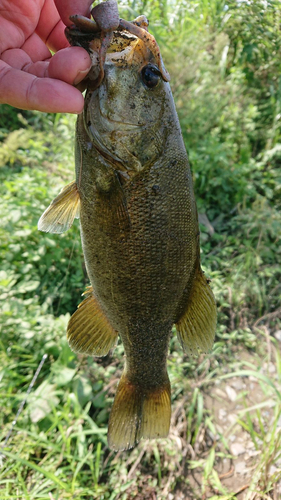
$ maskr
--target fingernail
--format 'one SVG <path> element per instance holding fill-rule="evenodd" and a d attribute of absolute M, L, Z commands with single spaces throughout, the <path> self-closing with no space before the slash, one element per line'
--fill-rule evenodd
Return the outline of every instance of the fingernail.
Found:
<path fill-rule="evenodd" d="M 91 68 L 91 66 L 89 66 L 86 70 L 82 71 L 79 72 L 76 77 L 73 83 L 73 85 L 76 85 L 82 81 L 87 75 Z"/>

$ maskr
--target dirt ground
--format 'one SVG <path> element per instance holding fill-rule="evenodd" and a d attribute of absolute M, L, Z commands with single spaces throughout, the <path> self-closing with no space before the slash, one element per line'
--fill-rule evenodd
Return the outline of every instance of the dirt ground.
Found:
<path fill-rule="evenodd" d="M 238 500 L 281 500 L 281 482 L 273 481 L 273 486 L 268 494 L 250 490 L 250 484 L 254 474 L 260 468 L 265 468 L 261 475 L 266 480 L 276 473 L 281 474 L 281 454 L 278 460 L 267 460 L 265 467 L 262 459 L 268 438 L 262 440 L 258 437 L 262 427 L 264 435 L 270 436 L 274 418 L 276 423 L 274 391 L 268 391 L 267 386 L 254 376 L 234 376 L 223 380 L 215 379 L 201 390 L 204 402 L 204 414 L 212 423 L 213 432 L 206 426 L 206 419 L 201 423 L 194 443 L 187 443 L 187 416 L 190 405 L 190 394 L 174 403 L 169 440 L 157 441 L 161 459 L 161 467 L 164 472 L 159 484 L 155 485 L 155 467 L 152 473 L 155 457 L 152 442 L 140 444 L 136 458 L 128 458 L 129 473 L 125 479 L 136 478 L 135 473 L 139 470 L 139 477 L 132 488 L 127 490 L 128 495 L 126 500 L 205 500 L 209 499 Z M 217 490 L 213 479 L 205 479 L 205 486 L 202 492 L 206 463 L 210 458 L 213 449 L 213 461 L 209 470 L 214 470 L 222 488 Z M 259 372 L 277 383 L 277 368 L 271 360 L 260 367 Z M 257 355 L 246 350 L 239 351 L 239 360 L 245 366 L 254 366 L 257 361 Z M 281 434 L 281 418 L 280 416 L 272 438 Z M 151 453 L 151 468 L 142 466 L 144 456 L 146 461 Z M 253 427 L 251 431 L 247 425 Z"/>

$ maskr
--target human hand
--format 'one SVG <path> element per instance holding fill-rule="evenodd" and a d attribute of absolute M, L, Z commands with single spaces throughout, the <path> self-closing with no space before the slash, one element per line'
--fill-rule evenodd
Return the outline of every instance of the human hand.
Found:
<path fill-rule="evenodd" d="M 87 74 L 91 65 L 91 61 L 87 52 L 82 47 L 70 47 L 64 35 L 65 24 L 70 25 L 69 15 L 74 14 L 89 15 L 92 0 L 20 0 L 0 0 L 0 103 L 6 103 L 18 108 L 51 112 L 60 112 L 79 113 L 83 110 L 84 102 L 83 95 L 72 85 L 79 83 Z M 52 57 L 51 51 L 56 52 Z"/>

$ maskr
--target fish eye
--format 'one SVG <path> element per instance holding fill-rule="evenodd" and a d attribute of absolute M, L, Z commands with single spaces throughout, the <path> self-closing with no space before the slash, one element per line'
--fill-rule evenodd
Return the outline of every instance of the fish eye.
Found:
<path fill-rule="evenodd" d="M 142 80 L 146 87 L 150 89 L 152 89 L 156 87 L 159 82 L 161 75 L 161 74 L 158 68 L 152 65 L 148 65 L 144 67 L 143 67 L 141 71 L 141 76 Z"/>

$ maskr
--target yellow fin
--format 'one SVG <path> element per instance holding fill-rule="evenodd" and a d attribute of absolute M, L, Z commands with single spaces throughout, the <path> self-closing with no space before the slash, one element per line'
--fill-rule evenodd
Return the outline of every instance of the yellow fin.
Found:
<path fill-rule="evenodd" d="M 139 441 L 141 437 L 140 431 L 141 429 L 141 419 L 143 395 L 136 385 L 132 384 L 124 373 L 123 373 L 118 386 L 112 409 L 110 414 L 108 430 L 108 444 L 110 449 L 117 451 L 133 448 Z"/>
<path fill-rule="evenodd" d="M 75 180 L 60 191 L 60 194 L 54 199 L 39 219 L 38 224 L 38 229 L 41 231 L 53 233 L 62 233 L 71 227 L 75 218 L 79 218 L 80 206 L 80 197 Z"/>
<path fill-rule="evenodd" d="M 185 312 L 176 324 L 177 335 L 184 351 L 190 354 L 197 354 L 199 349 L 205 352 L 210 351 L 212 347 L 215 335 L 217 315 L 216 305 L 214 295 L 202 270 L 199 268 L 195 275 L 193 285 L 186 306 Z"/>
<path fill-rule="evenodd" d="M 168 436 L 170 426 L 171 412 L 171 394 L 169 380 L 166 385 L 150 391 L 144 400 L 142 414 L 143 412 L 141 432 L 142 437 L 150 439 L 155 438 L 164 438 Z"/>
<path fill-rule="evenodd" d="M 111 412 L 109 421 L 108 434 L 108 442 L 109 448 L 115 451 L 127 450 L 134 447 L 142 437 L 151 439 L 154 438 L 167 437 L 170 425 L 171 410 L 170 389 L 169 381 L 162 387 L 150 389 L 145 389 L 132 383 L 124 372 L 117 388 L 117 392 Z"/>
<path fill-rule="evenodd" d="M 117 342 L 118 334 L 112 327 L 94 296 L 92 287 L 88 287 L 87 291 L 85 292 L 88 296 L 83 301 L 70 319 L 67 330 L 67 339 L 71 349 L 75 352 L 96 356 L 104 356 L 108 354 L 109 350 L 115 346 Z"/>

